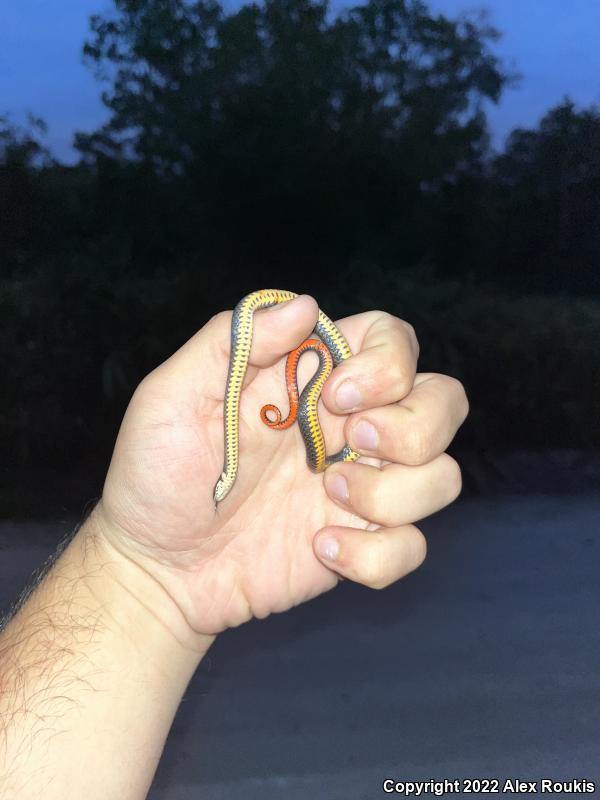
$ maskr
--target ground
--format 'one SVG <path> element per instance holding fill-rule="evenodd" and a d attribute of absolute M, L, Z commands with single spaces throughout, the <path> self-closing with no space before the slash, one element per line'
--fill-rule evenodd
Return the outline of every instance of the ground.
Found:
<path fill-rule="evenodd" d="M 199 669 L 180 707 L 149 800 L 301 800 L 366 800 L 385 796 L 380 787 L 385 777 L 406 780 L 478 777 L 518 778 L 524 780 L 585 778 L 600 782 L 600 496 L 493 496 L 461 501 L 421 524 L 429 540 L 429 558 L 419 571 L 387 590 L 376 592 L 346 583 L 315 601 L 287 613 L 247 625 L 220 637 Z M 73 522 L 52 524 L 0 523 L 0 604 L 4 607 Z"/>

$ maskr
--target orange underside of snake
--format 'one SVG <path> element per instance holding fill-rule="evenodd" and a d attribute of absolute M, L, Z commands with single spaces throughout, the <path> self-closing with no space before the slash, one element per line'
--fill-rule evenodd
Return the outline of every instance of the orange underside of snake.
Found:
<path fill-rule="evenodd" d="M 330 371 L 333 367 L 332 357 L 327 345 L 315 338 L 306 340 L 294 350 L 290 351 L 287 358 L 285 374 L 289 405 L 289 414 L 284 420 L 280 410 L 276 405 L 266 404 L 261 408 L 260 415 L 263 422 L 272 429 L 284 430 L 292 426 L 297 419 L 299 403 L 299 394 L 297 376 L 298 363 L 302 354 L 308 350 L 320 351 Z M 275 415 L 270 419 L 268 413 Z"/>

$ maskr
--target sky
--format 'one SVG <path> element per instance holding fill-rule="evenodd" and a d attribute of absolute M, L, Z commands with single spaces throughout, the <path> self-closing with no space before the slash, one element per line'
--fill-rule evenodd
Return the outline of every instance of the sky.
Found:
<path fill-rule="evenodd" d="M 46 143 L 55 156 L 67 163 L 77 160 L 72 145 L 74 131 L 94 131 L 107 117 L 100 99 L 101 87 L 83 61 L 80 50 L 88 32 L 90 14 L 105 12 L 113 7 L 111 0 L 2 0 L 0 10 L 0 115 L 8 113 L 15 123 L 22 123 L 30 112 L 45 119 L 49 127 Z M 545 111 L 568 95 L 581 107 L 600 101 L 600 0 L 429 0 L 428 5 L 434 11 L 453 17 L 465 11 L 486 8 L 490 14 L 490 22 L 504 34 L 493 48 L 506 64 L 522 76 L 517 86 L 506 90 L 498 106 L 487 108 L 494 147 L 500 148 L 510 130 L 518 126 L 535 126 Z M 344 9 L 344 0 L 334 0 L 334 9 Z M 222 3 L 226 9 L 236 8 L 236 0 Z"/>

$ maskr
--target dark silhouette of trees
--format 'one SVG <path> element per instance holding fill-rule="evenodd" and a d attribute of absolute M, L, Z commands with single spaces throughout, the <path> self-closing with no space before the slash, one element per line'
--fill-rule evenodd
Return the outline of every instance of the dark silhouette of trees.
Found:
<path fill-rule="evenodd" d="M 58 163 L 43 144 L 46 127 L 43 121 L 30 115 L 28 125 L 24 128 L 14 125 L 5 117 L 0 117 L 0 252 L 3 275 L 26 272 L 31 265 L 80 246 L 82 238 L 90 232 L 92 210 L 89 199 L 91 191 L 89 171 L 84 168 L 68 168 Z"/>
<path fill-rule="evenodd" d="M 429 199 L 431 260 L 443 274 L 460 275 L 473 274 L 500 284 L 516 293 L 539 291 L 570 295 L 600 292 L 600 111 L 594 106 L 578 111 L 569 99 L 547 112 L 536 128 L 513 130 L 502 153 L 483 157 L 476 166 L 444 181 Z"/>
<path fill-rule="evenodd" d="M 36 166 L 46 166 L 51 163 L 49 155 L 38 140 L 39 136 L 46 132 L 43 121 L 31 118 L 29 128 L 21 129 L 11 124 L 7 117 L 0 117 L 0 209 L 0 247 L 3 255 L 4 269 L 14 268 L 27 257 L 31 244 L 37 233 L 36 228 L 40 221 L 46 222 L 45 206 L 41 187 L 42 177 Z"/>
<path fill-rule="evenodd" d="M 84 50 L 106 77 L 110 88 L 103 96 L 112 116 L 101 130 L 76 140 L 85 159 L 102 171 L 109 171 L 116 195 L 109 202 L 137 232 L 135 252 L 142 259 L 162 258 L 171 252 L 169 241 L 194 250 L 201 241 L 232 258 L 242 254 L 246 268 L 270 260 L 280 271 L 282 262 L 329 262 L 333 256 L 339 264 L 383 245 L 418 252 L 418 244 L 411 235 L 422 195 L 435 189 L 443 180 L 478 163 L 487 145 L 483 99 L 497 100 L 507 77 L 486 44 L 497 35 L 488 25 L 431 16 L 425 4 L 411 0 L 374 0 L 331 19 L 326 2 L 306 0 L 272 0 L 226 15 L 217 3 L 176 0 L 118 1 L 114 18 L 92 18 L 93 39 Z M 147 200 L 142 215 L 123 198 L 123 181 L 138 180 Z M 156 241 L 155 215 L 160 214 L 163 243 Z"/>
<path fill-rule="evenodd" d="M 566 291 L 600 290 L 600 111 L 594 107 L 578 111 L 569 99 L 544 115 L 537 130 L 518 129 L 512 132 L 504 153 L 494 161 L 492 176 L 498 197 L 498 213 L 501 220 L 501 236 L 504 241 L 503 258 L 507 275 L 513 277 L 526 270 L 530 286 Z"/>

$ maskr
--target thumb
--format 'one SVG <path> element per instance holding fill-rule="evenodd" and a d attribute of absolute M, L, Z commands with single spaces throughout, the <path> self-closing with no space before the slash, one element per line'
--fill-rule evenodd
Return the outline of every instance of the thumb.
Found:
<path fill-rule="evenodd" d="M 292 300 L 276 306 L 256 312 L 254 316 L 254 332 L 250 357 L 250 365 L 263 368 L 271 366 L 304 341 L 314 329 L 317 323 L 319 309 L 316 301 L 310 295 L 301 295 Z"/>
<path fill-rule="evenodd" d="M 155 371 L 179 393 L 189 387 L 197 390 L 200 384 L 204 395 L 210 394 L 216 400 L 223 396 L 231 347 L 231 331 L 232 311 L 227 311 L 216 315 Z M 252 345 L 249 366 L 264 368 L 272 365 L 307 338 L 315 327 L 318 317 L 318 305 L 310 295 L 301 295 L 294 299 L 273 307 L 256 312 L 254 316 Z"/>

